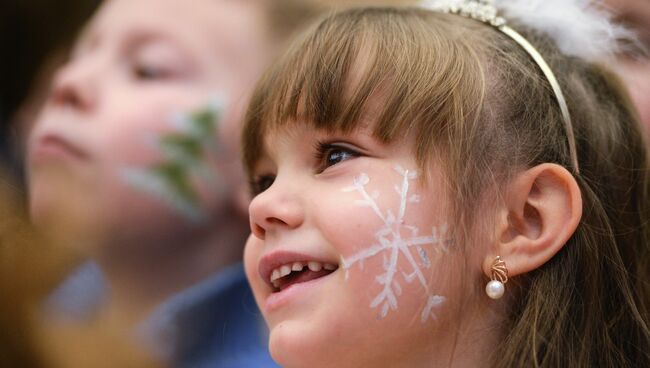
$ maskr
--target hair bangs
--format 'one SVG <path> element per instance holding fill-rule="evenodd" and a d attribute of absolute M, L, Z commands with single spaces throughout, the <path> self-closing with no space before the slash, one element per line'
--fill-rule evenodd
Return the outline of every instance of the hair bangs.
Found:
<path fill-rule="evenodd" d="M 444 143 L 451 127 L 458 127 L 481 104 L 484 87 L 479 76 L 480 62 L 463 37 L 445 17 L 418 9 L 365 8 L 348 11 L 331 16 L 309 32 L 303 40 L 295 45 L 261 80 L 251 101 L 244 131 L 244 162 L 249 173 L 262 155 L 267 134 L 301 124 L 309 124 L 319 130 L 346 133 L 360 127 L 370 127 L 375 137 L 384 143 L 408 137 L 415 137 L 414 153 L 423 167 L 435 146 L 434 142 Z M 458 53 L 473 54 L 473 58 L 458 57 Z M 439 18 L 434 22 L 438 27 L 431 27 L 431 18 Z M 450 40 L 449 34 L 457 35 Z"/>

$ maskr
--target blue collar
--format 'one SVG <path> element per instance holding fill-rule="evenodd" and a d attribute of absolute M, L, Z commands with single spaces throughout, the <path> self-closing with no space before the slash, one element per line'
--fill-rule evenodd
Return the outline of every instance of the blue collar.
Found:
<path fill-rule="evenodd" d="M 221 271 L 193 286 L 177 293 L 155 308 L 148 318 L 137 326 L 135 333 L 140 337 L 155 356 L 172 361 L 174 367 L 190 367 L 194 368 L 207 367 L 232 368 L 251 367 L 278 367 L 269 356 L 267 343 L 268 334 L 245 277 L 242 265 L 236 264 Z M 64 300 L 68 303 L 46 303 L 55 309 L 62 308 L 64 314 L 83 320 L 94 315 L 106 296 L 105 283 L 100 269 L 91 261 L 82 266 L 54 292 L 50 299 Z M 76 295 L 81 302 L 68 299 L 66 295 Z M 85 301 L 84 298 L 93 299 L 94 303 Z"/>

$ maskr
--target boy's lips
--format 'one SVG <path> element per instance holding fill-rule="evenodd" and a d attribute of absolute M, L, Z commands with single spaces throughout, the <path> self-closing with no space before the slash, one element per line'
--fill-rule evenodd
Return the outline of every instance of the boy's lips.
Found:
<path fill-rule="evenodd" d="M 331 260 L 326 257 L 322 257 L 300 253 L 287 251 L 275 251 L 262 257 L 259 264 L 259 274 L 263 281 L 268 285 L 272 292 L 282 291 L 292 285 L 309 281 L 328 275 L 338 269 L 338 261 Z"/>
<path fill-rule="evenodd" d="M 33 148 L 30 154 L 30 160 L 33 162 L 40 162 L 45 160 L 70 157 L 80 159 L 84 159 L 89 157 L 88 153 L 70 140 L 60 135 L 50 133 L 44 135 L 37 139 Z"/>

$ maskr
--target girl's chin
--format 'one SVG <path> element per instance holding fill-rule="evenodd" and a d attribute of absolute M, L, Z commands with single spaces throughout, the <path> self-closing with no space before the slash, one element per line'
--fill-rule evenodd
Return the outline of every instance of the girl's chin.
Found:
<path fill-rule="evenodd" d="M 312 368 L 333 366 L 331 358 L 323 357 L 320 352 L 323 346 L 328 346 L 327 344 L 314 342 L 313 336 L 304 336 L 296 331 L 292 331 L 288 326 L 281 326 L 279 330 L 272 330 L 269 339 L 269 351 L 273 359 L 282 367 L 308 367 Z"/>

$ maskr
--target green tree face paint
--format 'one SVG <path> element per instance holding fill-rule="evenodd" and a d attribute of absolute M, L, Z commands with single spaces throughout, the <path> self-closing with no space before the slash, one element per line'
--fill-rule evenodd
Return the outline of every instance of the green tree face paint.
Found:
<path fill-rule="evenodd" d="M 205 220 L 206 212 L 201 200 L 198 187 L 199 183 L 214 191 L 222 190 L 223 184 L 215 171 L 210 169 L 208 162 L 218 155 L 220 149 L 217 129 L 222 113 L 222 103 L 212 103 L 200 109 L 186 114 L 178 114 L 172 118 L 176 131 L 156 137 L 154 144 L 162 156 L 161 161 L 149 167 L 144 168 L 126 167 L 122 173 L 127 184 L 147 194 L 158 198 L 188 220 L 199 223 Z"/>

